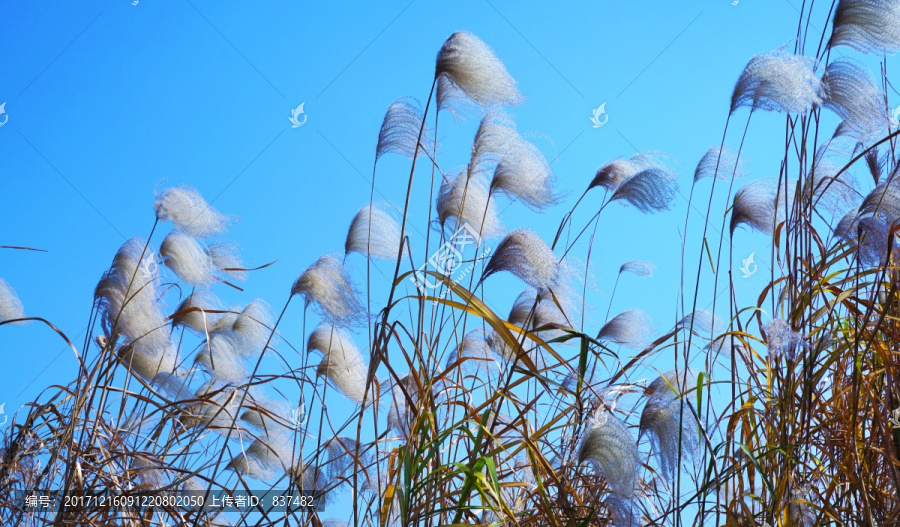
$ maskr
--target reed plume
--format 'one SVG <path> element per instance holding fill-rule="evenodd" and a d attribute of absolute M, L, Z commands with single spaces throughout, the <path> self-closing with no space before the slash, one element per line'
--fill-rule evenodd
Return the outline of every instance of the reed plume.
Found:
<path fill-rule="evenodd" d="M 365 310 L 358 298 L 358 294 L 352 284 L 349 272 L 344 266 L 339 258 L 330 254 L 325 254 L 301 274 L 294 283 L 291 292 L 292 296 L 299 295 L 304 298 L 306 305 L 314 304 L 323 318 L 336 325 L 347 326 L 358 323 L 365 318 Z"/>
<path fill-rule="evenodd" d="M 443 77 L 450 86 L 444 86 L 445 91 L 451 87 L 458 89 L 474 102 L 482 107 L 509 106 L 520 104 L 523 100 L 515 81 L 507 71 L 505 66 L 488 45 L 470 32 L 459 31 L 452 34 L 444 43 L 437 56 L 435 68 L 435 80 Z M 446 93 L 438 91 L 437 100 L 439 106 L 447 104 Z"/>
<path fill-rule="evenodd" d="M 363 206 L 353 218 L 345 242 L 345 253 L 349 255 L 355 252 L 367 256 L 371 259 L 395 259 L 400 249 L 400 224 L 390 211 L 393 207 L 389 204 L 376 204 Z"/>
<path fill-rule="evenodd" d="M 225 231 L 232 219 L 221 214 L 215 209 L 211 207 L 196 189 L 188 185 L 178 185 L 158 192 L 153 208 L 159 221 L 171 221 L 177 229 L 187 235 L 199 238 L 205 238 Z"/>
<path fill-rule="evenodd" d="M 6 280 L 0 277 L 0 322 L 5 322 L 11 320 L 25 318 L 25 313 L 23 305 L 15 291 Z"/>
<path fill-rule="evenodd" d="M 817 106 L 822 104 L 825 93 L 821 82 L 814 72 L 817 64 L 814 59 L 777 50 L 756 55 L 746 65 L 734 88 L 731 101 L 731 113 L 743 106 L 770 111 L 798 113 L 804 113 Z"/>

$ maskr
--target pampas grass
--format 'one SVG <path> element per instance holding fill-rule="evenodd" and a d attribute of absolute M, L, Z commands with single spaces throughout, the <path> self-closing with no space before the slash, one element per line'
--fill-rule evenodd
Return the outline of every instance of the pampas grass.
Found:
<path fill-rule="evenodd" d="M 646 313 L 637 309 L 633 309 L 622 312 L 609 321 L 602 327 L 597 336 L 597 340 L 605 340 L 626 346 L 632 348 L 638 348 L 644 345 L 648 339 L 652 330 L 652 321 Z"/>
<path fill-rule="evenodd" d="M 605 407 L 600 406 L 592 416 L 577 453 L 578 463 L 589 462 L 597 473 L 605 478 L 614 494 L 623 499 L 630 499 L 635 495 L 640 464 L 637 447 L 633 438 L 622 421 L 608 411 Z"/>
<path fill-rule="evenodd" d="M 523 101 L 523 97 L 517 88 L 515 80 L 510 76 L 502 62 L 488 45 L 470 32 L 459 31 L 452 34 L 444 43 L 437 56 L 435 68 L 435 79 L 442 78 L 463 93 L 470 99 L 479 105 L 485 107 L 517 105 Z M 446 104 L 446 95 L 438 92 L 438 105 Z"/>
<path fill-rule="evenodd" d="M 210 236 L 224 232 L 228 224 L 231 220 L 210 206 L 196 189 L 187 185 L 179 185 L 158 192 L 153 208 L 159 221 L 171 221 L 178 230 L 190 236 L 201 238 Z"/>
<path fill-rule="evenodd" d="M 484 280 L 496 272 L 505 271 L 513 274 L 535 289 L 542 290 L 554 287 L 560 280 L 560 264 L 552 250 L 535 232 L 525 228 L 520 228 L 510 233 L 501 241 L 484 270 L 481 280 Z"/>
<path fill-rule="evenodd" d="M 644 169 L 622 182 L 616 189 L 609 201 L 624 201 L 634 206 L 643 213 L 658 212 L 669 209 L 678 189 L 675 175 L 664 167 L 660 166 Z"/>
<path fill-rule="evenodd" d="M 359 403 L 363 403 L 367 371 L 367 367 L 350 334 L 339 327 L 326 323 L 322 323 L 316 327 L 310 335 L 307 344 L 308 351 L 318 351 L 324 356 L 317 369 L 318 374 L 330 379 L 342 394 Z"/>
<path fill-rule="evenodd" d="M 352 221 L 345 242 L 345 253 L 349 255 L 354 252 L 367 256 L 372 259 L 395 259 L 400 249 L 400 227 L 399 223 L 392 213 L 393 207 L 389 204 L 376 204 L 365 206 L 358 211 Z"/>
<path fill-rule="evenodd" d="M 479 174 L 469 178 L 465 171 L 458 171 L 448 175 L 447 179 L 442 182 L 436 202 L 436 207 L 439 224 L 444 231 L 453 231 L 468 225 L 483 238 L 491 238 L 499 234 L 502 230 L 495 202 L 490 199 L 488 183 Z"/>
<path fill-rule="evenodd" d="M 776 201 L 778 194 L 777 190 L 771 182 L 766 180 L 757 180 L 744 186 L 736 193 L 733 201 L 730 231 L 732 235 L 738 226 L 746 225 L 757 231 L 772 235 L 777 218 L 775 213 L 780 207 L 776 208 Z"/>
<path fill-rule="evenodd" d="M 25 318 L 25 313 L 23 305 L 15 291 L 6 280 L 0 277 L 0 322 L 5 322 L 11 320 Z"/>
<path fill-rule="evenodd" d="M 721 147 L 717 146 L 712 146 L 704 155 L 699 162 L 695 169 L 694 178 L 695 183 L 700 180 L 709 177 L 715 177 L 716 179 L 728 181 L 733 177 L 740 178 L 745 176 L 744 161 L 738 159 L 737 154 L 730 148 L 726 146 Z"/>
<path fill-rule="evenodd" d="M 869 141 L 889 131 L 888 117 L 884 104 L 884 96 L 863 67 L 847 59 L 838 59 L 828 65 L 822 80 L 825 92 L 824 106 L 830 109 L 843 119 L 841 125 L 837 132 L 850 135 L 862 141 Z"/>
<path fill-rule="evenodd" d="M 412 97 L 402 97 L 394 101 L 387 110 L 380 129 L 376 150 L 376 163 L 384 154 L 391 153 L 410 158 L 414 157 L 418 146 L 428 152 L 432 151 L 435 146 L 433 132 L 426 126 L 422 131 L 420 140 L 420 131 L 424 118 L 420 103 Z"/>
<path fill-rule="evenodd" d="M 640 260 L 632 260 L 624 262 L 620 267 L 619 274 L 627 272 L 642 277 L 652 276 L 655 266 L 653 263 Z"/>
<path fill-rule="evenodd" d="M 800 113 L 804 113 L 821 104 L 825 95 L 820 79 L 815 74 L 816 62 L 813 58 L 790 54 L 780 50 L 756 55 L 746 65 L 734 88 L 731 101 L 731 113 L 743 106 L 770 111 Z"/>
<path fill-rule="evenodd" d="M 353 285 L 348 271 L 337 257 L 331 254 L 327 254 L 322 256 L 312 265 L 300 275 L 294 283 L 291 292 L 292 296 L 299 295 L 304 298 L 306 305 L 314 304 L 323 318 L 337 325 L 346 326 L 354 324 L 365 318 L 365 311 L 358 298 L 358 294 Z"/>
<path fill-rule="evenodd" d="M 890 0 L 840 0 L 835 11 L 833 25 L 833 31 L 829 42 L 830 46 L 847 46 L 864 53 L 892 53 L 900 49 L 900 5 Z"/>

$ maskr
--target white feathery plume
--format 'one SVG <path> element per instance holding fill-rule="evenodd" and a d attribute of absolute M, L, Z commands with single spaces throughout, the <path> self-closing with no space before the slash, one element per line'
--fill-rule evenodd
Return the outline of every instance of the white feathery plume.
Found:
<path fill-rule="evenodd" d="M 173 318 L 172 321 L 174 326 L 184 326 L 199 334 L 204 334 L 208 331 L 213 331 L 217 321 L 221 318 L 219 314 L 205 312 L 208 310 L 221 310 L 221 304 L 218 298 L 209 291 L 205 289 L 198 289 L 193 292 L 180 303 L 175 311 L 178 313 L 193 308 L 198 310 L 188 311 Z"/>
<path fill-rule="evenodd" d="M 780 319 L 773 319 L 767 323 L 761 328 L 765 335 L 770 357 L 777 359 L 785 354 L 789 360 L 793 360 L 797 358 L 798 351 L 802 351 L 808 348 L 808 338 L 800 332 L 793 329 L 790 323 Z"/>
<path fill-rule="evenodd" d="M 387 419 L 389 428 L 397 432 L 404 440 L 408 438 L 410 430 L 410 425 L 408 412 L 410 407 L 414 407 L 420 396 L 418 385 L 412 375 L 406 375 L 395 382 L 392 378 L 390 383 L 385 387 L 389 390 L 390 396 L 391 404 Z M 412 406 L 407 398 L 407 394 L 412 401 Z"/>
<path fill-rule="evenodd" d="M 865 197 L 859 211 L 859 215 L 883 214 L 888 223 L 892 224 L 900 220 L 900 174 L 895 172 L 891 177 L 888 177 L 886 181 L 879 184 Z"/>
<path fill-rule="evenodd" d="M 730 231 L 732 235 L 737 227 L 744 224 L 760 232 L 771 235 L 774 229 L 776 221 L 784 221 L 784 203 L 777 203 L 777 200 L 784 200 L 784 195 L 778 192 L 774 184 L 768 180 L 756 180 L 739 189 L 733 200 L 732 215 L 730 226 Z"/>
<path fill-rule="evenodd" d="M 275 401 L 262 400 L 254 402 L 256 404 L 244 404 L 245 411 L 241 414 L 240 419 L 249 424 L 266 432 L 291 429 L 295 424 L 292 419 L 293 407 L 285 401 Z"/>
<path fill-rule="evenodd" d="M 497 110 L 491 110 L 486 113 L 481 120 L 472 144 L 470 159 L 467 171 L 470 178 L 477 174 L 485 173 L 495 166 L 519 138 L 514 121 L 504 112 Z"/>
<path fill-rule="evenodd" d="M 232 325 L 232 331 L 242 339 L 244 348 L 250 356 L 255 356 L 262 352 L 274 329 L 274 320 L 267 303 L 259 298 L 250 302 L 241 312 Z"/>
<path fill-rule="evenodd" d="M 501 241 L 484 270 L 481 280 L 485 279 L 496 272 L 507 271 L 518 277 L 535 289 L 542 290 L 554 287 L 561 279 L 560 272 L 561 266 L 551 248 L 532 230 L 525 228 L 520 228 L 510 233 Z"/>
<path fill-rule="evenodd" d="M 624 499 L 614 494 L 610 494 L 605 500 L 604 503 L 610 514 L 613 527 L 641 527 L 640 515 L 635 509 L 632 499 Z"/>
<path fill-rule="evenodd" d="M 449 353 L 445 365 L 446 369 L 458 360 L 462 362 L 457 366 L 465 372 L 480 378 L 485 374 L 489 381 L 499 367 L 495 353 L 488 342 L 488 335 L 484 329 L 474 329 L 465 335 L 461 344 Z"/>
<path fill-rule="evenodd" d="M 646 313 L 637 309 L 631 309 L 623 312 L 607 322 L 601 329 L 597 336 L 597 340 L 605 340 L 626 346 L 630 348 L 640 348 L 646 343 L 652 331 L 652 321 Z"/>
<path fill-rule="evenodd" d="M 549 164 L 544 156 L 536 146 L 518 136 L 505 152 L 495 169 L 491 183 L 491 192 L 502 192 L 512 199 L 517 199 L 534 210 L 541 210 L 556 203 L 558 199 L 554 187 L 554 177 Z"/>
<path fill-rule="evenodd" d="M 657 166 L 642 170 L 624 181 L 618 186 L 610 199 L 610 202 L 622 200 L 634 206 L 643 213 L 656 212 L 669 209 L 677 191 L 678 187 L 675 175 L 667 167 Z"/>
<path fill-rule="evenodd" d="M 231 460 L 227 467 L 240 474 L 264 481 L 273 480 L 291 469 L 293 462 L 292 458 L 294 443 L 292 434 L 283 428 L 261 433 L 243 453 Z"/>
<path fill-rule="evenodd" d="M 849 210 L 858 206 L 861 196 L 857 190 L 859 183 L 850 171 L 840 172 L 846 159 L 853 156 L 851 151 L 833 140 L 819 147 L 814 159 L 813 168 L 807 175 L 804 184 L 804 194 L 803 199 L 808 202 L 811 194 L 816 210 L 829 212 L 833 215 L 844 214 Z"/>
<path fill-rule="evenodd" d="M 442 182 L 436 201 L 436 209 L 440 226 L 445 229 L 451 227 L 453 231 L 467 225 L 474 229 L 483 238 L 491 238 L 500 233 L 502 229 L 494 200 L 490 200 L 488 185 L 479 174 L 469 178 L 464 171 L 456 171 L 447 176 Z"/>
<path fill-rule="evenodd" d="M 822 103 L 824 92 L 821 82 L 814 72 L 817 64 L 813 58 L 790 54 L 780 50 L 757 54 L 749 61 L 735 85 L 731 101 L 731 113 L 743 106 L 770 111 L 798 113 L 803 113 Z"/>
<path fill-rule="evenodd" d="M 356 323 L 365 318 L 364 308 L 358 298 L 357 293 L 352 284 L 349 271 L 345 268 L 340 259 L 331 254 L 325 254 L 301 274 L 293 285 L 291 294 L 303 296 L 307 305 L 314 304 L 318 307 L 319 314 L 326 320 L 337 325 L 348 326 Z"/>
<path fill-rule="evenodd" d="M 209 329 L 212 332 L 232 331 L 234 324 L 238 319 L 243 309 L 240 305 L 232 305 L 226 310 L 215 320 L 214 325 Z"/>
<path fill-rule="evenodd" d="M 218 335 L 217 338 L 211 340 L 207 348 L 206 344 L 195 356 L 195 363 L 202 365 L 211 376 L 224 382 L 235 384 L 243 382 L 249 375 L 247 368 L 238 352 L 230 346 L 231 342 L 222 335 Z"/>
<path fill-rule="evenodd" d="M 371 259 L 396 259 L 400 248 L 400 224 L 390 211 L 394 207 L 388 203 L 363 206 L 355 215 L 350 226 L 345 243 L 345 253 L 349 254 L 355 252 L 367 256 Z"/>
<path fill-rule="evenodd" d="M 718 179 L 728 181 L 733 177 L 737 178 L 744 177 L 744 168 L 745 164 L 743 160 L 739 160 L 735 152 L 729 146 L 713 146 L 703 156 L 697 166 L 694 173 L 694 182 L 707 177 L 714 177 Z"/>
<path fill-rule="evenodd" d="M 443 78 L 466 95 L 471 100 L 482 107 L 507 106 L 517 105 L 523 101 L 523 97 L 517 88 L 515 80 L 510 76 L 502 62 L 488 45 L 470 32 L 459 31 L 452 34 L 444 43 L 437 56 L 435 70 L 435 79 Z M 436 94 L 439 107 L 444 106 L 447 86 L 444 92 Z"/>
<path fill-rule="evenodd" d="M 23 305 L 15 291 L 6 280 L 0 277 L 0 322 L 17 319 L 25 318 L 26 316 Z"/>
<path fill-rule="evenodd" d="M 141 482 L 140 488 L 143 490 L 158 489 L 168 485 L 168 472 L 160 459 L 146 454 L 137 454 L 132 457 L 132 469 Z"/>
<path fill-rule="evenodd" d="M 657 166 L 660 166 L 660 162 L 654 154 L 650 153 L 639 153 L 628 159 L 616 159 L 605 164 L 598 170 L 589 185 L 587 190 L 597 187 L 602 187 L 610 192 L 615 192 L 621 184 L 643 170 Z"/>
<path fill-rule="evenodd" d="M 889 122 L 884 102 L 884 96 L 863 67 L 847 59 L 837 59 L 828 65 L 822 79 L 826 95 L 823 107 L 829 108 L 842 118 L 842 123 L 837 133 L 850 135 L 864 142 L 874 139 L 889 132 Z"/>
<path fill-rule="evenodd" d="M 836 236 L 857 246 L 860 262 L 867 266 L 879 266 L 887 259 L 888 244 L 890 233 L 890 226 L 883 214 L 875 214 L 871 216 L 859 217 L 856 210 L 852 210 L 843 217 L 835 229 Z M 895 243 L 895 251 L 897 247 Z"/>
<path fill-rule="evenodd" d="M 317 369 L 317 373 L 331 380 L 337 389 L 345 396 L 359 403 L 363 403 L 368 367 L 349 333 L 337 326 L 324 322 L 318 325 L 309 336 L 307 347 L 307 351 L 318 351 L 324 355 Z"/>
<path fill-rule="evenodd" d="M 423 125 L 424 118 L 420 103 L 412 97 L 402 97 L 397 99 L 389 106 L 381 126 L 376 151 L 376 163 L 383 154 L 391 153 L 410 158 L 415 156 L 417 145 L 430 153 L 434 148 L 434 134 L 427 125 L 422 130 L 420 140 L 420 130 Z"/>
<path fill-rule="evenodd" d="M 124 243 L 117 253 L 109 270 L 105 272 L 95 289 L 95 298 L 99 303 L 105 335 L 113 342 L 118 334 L 124 336 L 126 341 L 118 353 L 123 362 L 135 373 L 149 380 L 161 371 L 174 371 L 177 358 L 177 352 L 169 332 L 165 315 L 157 299 L 156 282 L 158 278 L 151 266 L 141 266 L 141 257 L 144 252 L 145 243 L 139 239 L 133 238 Z M 148 247 L 145 256 L 152 257 L 152 250 Z"/>
<path fill-rule="evenodd" d="M 201 401 L 192 405 L 189 410 L 191 416 L 204 425 L 222 435 L 228 434 L 229 430 L 236 429 L 236 424 L 239 414 L 238 405 L 244 394 L 232 387 L 226 385 L 215 379 L 211 379 L 201 386 L 195 393 L 195 397 Z M 257 399 L 250 394 L 254 392 L 247 392 L 246 400 L 251 401 Z"/>
<path fill-rule="evenodd" d="M 179 185 L 157 192 L 153 207 L 158 221 L 172 221 L 177 229 L 191 236 L 202 238 L 223 232 L 231 219 L 221 214 L 209 205 L 196 189 L 187 185 Z"/>
<path fill-rule="evenodd" d="M 891 0 L 839 0 L 833 21 L 833 31 L 829 42 L 829 46 L 845 45 L 864 53 L 893 53 L 900 49 L 900 4 Z"/>
<path fill-rule="evenodd" d="M 698 309 L 684 316 L 675 327 L 679 328 L 692 329 L 695 333 L 702 334 L 717 333 L 723 329 L 724 323 L 720 317 L 707 310 L 702 309 Z"/>
<path fill-rule="evenodd" d="M 689 370 L 672 370 L 665 373 L 652 382 L 648 389 L 651 393 L 641 415 L 640 424 L 640 431 L 649 435 L 652 450 L 656 453 L 664 476 L 671 481 L 677 468 L 679 446 L 688 459 L 693 459 L 698 451 L 698 423 L 691 406 L 684 398 L 697 379 L 696 373 Z"/>
<path fill-rule="evenodd" d="M 152 378 L 151 384 L 164 396 L 169 400 L 175 402 L 194 398 L 194 392 L 191 387 L 189 377 L 182 373 L 160 372 Z"/>
<path fill-rule="evenodd" d="M 163 258 L 163 263 L 168 267 L 182 280 L 191 286 L 204 288 L 209 286 L 218 280 L 217 273 L 223 271 L 239 279 L 243 278 L 243 273 L 239 271 L 224 271 L 224 269 L 238 269 L 241 265 L 231 245 L 224 243 L 217 243 L 206 246 L 196 239 L 178 231 L 172 231 L 165 238 L 160 248 L 160 254 Z"/>
<path fill-rule="evenodd" d="M 623 499 L 632 498 L 635 494 L 640 462 L 636 443 L 623 422 L 607 410 L 604 406 L 600 406 L 591 418 L 578 450 L 577 459 L 579 463 L 588 461 L 598 473 L 606 479 L 613 493 Z"/>
<path fill-rule="evenodd" d="M 643 277 L 648 276 L 652 276 L 652 274 L 655 269 L 655 265 L 651 262 L 639 260 L 633 260 L 623 263 L 620 268 L 619 273 L 620 274 L 627 272 Z"/>

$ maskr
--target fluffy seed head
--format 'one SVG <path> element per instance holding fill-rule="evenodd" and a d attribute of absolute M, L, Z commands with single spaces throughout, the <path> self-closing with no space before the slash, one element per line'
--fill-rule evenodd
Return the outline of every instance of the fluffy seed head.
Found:
<path fill-rule="evenodd" d="M 225 231 L 227 225 L 231 220 L 217 211 L 209 205 L 195 188 L 187 185 L 180 185 L 157 192 L 153 208 L 159 221 L 172 221 L 176 228 L 188 235 L 201 238 L 209 236 Z"/>
<path fill-rule="evenodd" d="M 208 330 L 212 332 L 215 328 L 216 321 L 220 318 L 220 314 L 209 313 L 205 311 L 210 310 L 221 310 L 221 304 L 218 298 L 206 289 L 198 289 L 193 292 L 178 305 L 176 312 L 181 312 L 193 308 L 200 309 L 195 311 L 188 311 L 173 318 L 173 325 L 177 326 L 181 325 L 190 329 L 199 334 L 205 334 Z"/>
<path fill-rule="evenodd" d="M 577 455 L 578 463 L 589 461 L 596 472 L 605 478 L 614 494 L 623 499 L 631 498 L 635 492 L 640 462 L 636 443 L 623 422 L 601 405 L 593 416 L 583 437 Z"/>
<path fill-rule="evenodd" d="M 23 305 L 16 293 L 6 280 L 0 277 L 0 322 L 16 319 L 25 318 L 25 313 Z"/>
<path fill-rule="evenodd" d="M 824 106 L 830 109 L 842 118 L 841 126 L 837 133 L 849 135 L 864 142 L 874 139 L 889 132 L 889 121 L 884 105 L 884 96 L 863 67 L 847 59 L 837 59 L 829 64 L 822 79 L 825 95 Z"/>
<path fill-rule="evenodd" d="M 439 224 L 445 231 L 458 229 L 467 224 L 480 233 L 482 238 L 491 238 L 500 233 L 502 229 L 494 200 L 490 200 L 488 184 L 479 174 L 468 178 L 466 171 L 458 171 L 449 175 L 442 183 L 436 201 L 436 206 Z"/>
<path fill-rule="evenodd" d="M 345 254 L 355 253 L 366 255 L 371 259 L 379 258 L 386 259 L 396 259 L 400 248 L 400 227 L 399 223 L 392 213 L 393 205 L 385 204 L 366 205 L 357 212 L 351 223 L 345 243 Z"/>
<path fill-rule="evenodd" d="M 368 369 L 363 358 L 350 335 L 344 330 L 329 323 L 320 323 L 309 336 L 307 347 L 308 351 L 318 351 L 324 355 L 317 369 L 317 373 L 331 380 L 337 389 L 347 397 L 359 403 L 363 402 Z"/>
<path fill-rule="evenodd" d="M 824 91 L 820 80 L 815 74 L 816 61 L 811 58 L 791 54 L 778 50 L 756 55 L 749 61 L 737 82 L 733 92 L 731 103 L 731 112 L 742 106 L 749 106 L 755 109 L 783 112 L 803 113 L 822 103 Z"/>
<path fill-rule="evenodd" d="M 640 276 L 652 276 L 652 274 L 655 269 L 655 265 L 650 262 L 639 260 L 632 260 L 624 263 L 620 266 L 619 274 L 627 272 Z"/>
<path fill-rule="evenodd" d="M 864 53 L 893 53 L 900 49 L 900 4 L 890 0 L 839 0 L 833 21 L 833 32 L 828 45 L 833 46 L 845 45 Z"/>
<path fill-rule="evenodd" d="M 503 64 L 490 47 L 470 32 L 460 31 L 452 34 L 444 43 L 437 56 L 435 70 L 435 79 L 443 78 L 461 91 L 470 99 L 482 107 L 511 106 L 521 103 L 523 98 L 516 85 L 515 81 L 509 74 Z M 436 98 L 439 106 L 445 104 L 444 95 L 439 91 Z"/>
<path fill-rule="evenodd" d="M 730 231 L 732 235 L 737 227 L 741 225 L 747 225 L 760 232 L 768 234 L 773 234 L 776 221 L 784 220 L 784 216 L 775 211 L 784 211 L 784 204 L 775 202 L 779 194 L 773 183 L 765 180 L 757 180 L 744 186 L 736 193 L 733 201 L 732 214 L 730 225 Z"/>
<path fill-rule="evenodd" d="M 358 298 L 357 293 L 352 284 L 349 272 L 344 266 L 339 258 L 331 254 L 325 254 L 301 274 L 292 287 L 291 295 L 301 295 L 305 300 L 307 305 L 312 304 L 317 305 L 319 314 L 326 320 L 337 325 L 347 326 L 354 324 L 364 318 L 364 309 Z"/>
<path fill-rule="evenodd" d="M 535 232 L 525 228 L 520 228 L 510 233 L 502 240 L 493 254 L 483 273 L 482 280 L 499 271 L 508 271 L 521 279 L 535 289 L 542 290 L 553 287 L 560 279 L 559 273 L 560 265 L 552 250 Z"/>
<path fill-rule="evenodd" d="M 599 340 L 605 340 L 626 346 L 632 348 L 638 348 L 642 347 L 649 337 L 652 330 L 652 321 L 646 313 L 637 309 L 632 309 L 621 313 L 606 323 L 599 332 L 597 338 Z"/>
<path fill-rule="evenodd" d="M 808 340 L 801 332 L 794 330 L 790 323 L 780 319 L 773 319 L 764 325 L 762 329 L 765 335 L 770 356 L 776 359 L 784 355 L 790 360 L 796 359 L 798 352 L 808 348 Z"/>
<path fill-rule="evenodd" d="M 622 182 L 617 188 L 609 201 L 624 201 L 634 206 L 643 213 L 656 212 L 669 209 L 677 191 L 678 187 L 674 174 L 665 167 L 652 167 L 643 170 Z"/>
<path fill-rule="evenodd" d="M 656 156 L 650 153 L 640 153 L 628 159 L 617 159 L 604 164 L 596 173 L 588 187 L 588 190 L 599 186 L 611 192 L 615 192 L 622 183 L 643 170 L 661 165 Z"/>
<path fill-rule="evenodd" d="M 383 154 L 392 153 L 410 158 L 414 157 L 417 145 L 430 153 L 435 147 L 434 134 L 427 125 L 422 129 L 424 118 L 420 103 L 415 99 L 410 97 L 402 97 L 397 99 L 389 106 L 380 129 L 376 152 L 376 163 Z"/>
<path fill-rule="evenodd" d="M 160 248 L 160 254 L 163 259 L 163 263 L 173 271 L 184 282 L 195 287 L 209 287 L 216 279 L 216 268 L 203 246 L 195 238 L 177 231 L 172 231 L 165 238 Z"/>
<path fill-rule="evenodd" d="M 714 177 L 721 180 L 730 180 L 732 177 L 739 178 L 744 176 L 744 162 L 739 160 L 730 147 L 726 146 L 721 147 L 717 146 L 713 146 L 703 156 L 695 169 L 694 178 L 694 182 L 707 177 Z"/>

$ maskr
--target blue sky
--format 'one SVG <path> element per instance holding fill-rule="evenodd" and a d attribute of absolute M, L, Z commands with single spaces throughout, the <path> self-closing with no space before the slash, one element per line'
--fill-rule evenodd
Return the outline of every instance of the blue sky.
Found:
<path fill-rule="evenodd" d="M 613 206 L 603 213 L 593 259 L 595 312 L 589 313 L 588 333 L 599 329 L 618 266 L 628 259 L 646 259 L 658 265 L 654 278 L 622 277 L 612 311 L 643 308 L 655 318 L 660 333 L 673 324 L 679 274 L 679 240 L 693 168 L 706 149 L 720 141 L 735 80 L 751 55 L 787 44 L 796 33 L 797 3 L 789 1 L 641 2 L 572 2 L 561 4 L 504 1 L 335 3 L 268 2 L 218 3 L 205 0 L 118 2 L 3 2 L 4 27 L 0 34 L 0 98 L 9 120 L 1 128 L 0 245 L 31 246 L 47 252 L 0 251 L 0 275 L 14 286 L 30 315 L 48 318 L 77 343 L 83 339 L 96 282 L 125 238 L 148 235 L 154 219 L 151 207 L 155 186 L 186 183 L 197 187 L 220 211 L 240 218 L 227 235 L 240 245 L 246 264 L 277 263 L 250 276 L 242 293 L 218 290 L 228 301 L 244 303 L 259 296 L 280 308 L 298 274 L 324 252 L 341 250 L 351 216 L 367 201 L 378 129 L 387 106 L 399 96 L 428 97 L 437 49 L 454 30 L 470 30 L 494 48 L 528 99 L 513 111 L 520 132 L 537 134 L 535 141 L 550 160 L 565 200 L 540 216 L 516 204 L 503 213 L 505 227 L 529 226 L 551 240 L 560 219 L 604 162 L 646 149 L 671 154 L 682 190 L 671 211 L 645 217 L 633 208 Z M 41 324 L 0 328 L 0 399 L 9 414 L 51 384 L 67 384 L 76 373 L 76 361 L 58 337 Z M 777 177 L 783 116 L 754 116 L 745 154 L 753 177 Z M 442 168 L 464 165 L 478 118 L 457 122 L 441 114 Z M 406 158 L 386 157 L 378 166 L 378 198 L 402 203 L 409 169 Z M 760 269 L 767 270 L 767 239 L 742 231 L 735 236 L 735 263 L 756 250 Z M 493 306 L 504 314 L 522 284 L 498 276 Z M 415 186 L 413 245 L 423 229 L 427 187 Z M 287 339 L 301 342 L 300 309 L 295 306 L 281 327 Z M 575 218 L 579 228 L 600 202 L 600 192 L 588 196 Z M 749 304 L 765 281 L 761 273 L 740 283 Z M 591 128 L 592 109 L 605 102 L 609 120 L 602 128 Z M 301 128 L 291 128 L 288 116 L 303 101 L 308 120 Z M 696 269 L 697 240 L 689 238 L 688 267 Z M 698 206 L 705 209 L 709 183 L 698 186 Z M 689 232 L 697 239 L 701 213 L 694 211 Z M 722 221 L 722 207 L 711 216 L 716 229 Z M 740 130 L 731 129 L 728 143 L 737 144 Z M 736 113 L 742 129 L 747 110 Z"/>

